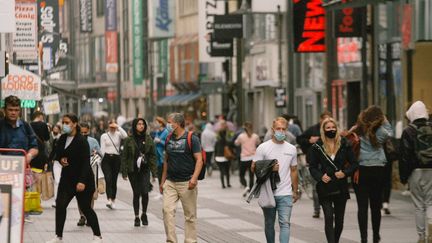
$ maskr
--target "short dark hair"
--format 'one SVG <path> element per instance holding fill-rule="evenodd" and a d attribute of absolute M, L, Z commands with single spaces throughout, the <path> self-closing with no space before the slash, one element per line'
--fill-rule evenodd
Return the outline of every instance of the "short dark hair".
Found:
<path fill-rule="evenodd" d="M 11 95 L 5 98 L 5 108 L 9 107 L 7 106 L 12 106 L 14 107 L 19 106 L 20 108 L 21 104 L 21 100 L 16 96 Z"/>
<path fill-rule="evenodd" d="M 41 116 L 45 116 L 44 113 L 43 113 L 40 111 L 35 111 L 32 115 L 32 120 L 33 120 L 38 117 Z"/>
<path fill-rule="evenodd" d="M 90 124 L 85 122 L 83 122 L 78 125 L 82 128 L 85 128 L 90 129 Z"/>
<path fill-rule="evenodd" d="M 328 116 L 328 117 L 332 117 L 332 113 L 330 111 L 326 110 L 320 115 L 321 120 L 322 119 L 323 119 Z"/>

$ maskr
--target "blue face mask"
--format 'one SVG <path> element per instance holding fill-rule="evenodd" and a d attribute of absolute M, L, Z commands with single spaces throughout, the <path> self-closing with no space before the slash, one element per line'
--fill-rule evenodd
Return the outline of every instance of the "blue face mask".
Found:
<path fill-rule="evenodd" d="M 71 127 L 68 125 L 63 125 L 62 129 L 63 133 L 68 134 L 70 134 L 72 131 Z"/>
<path fill-rule="evenodd" d="M 175 129 L 172 127 L 172 124 L 168 123 L 166 126 L 167 131 L 170 133 L 174 132 Z"/>
<path fill-rule="evenodd" d="M 275 131 L 274 136 L 276 140 L 280 142 L 285 140 L 286 136 L 285 132 L 279 131 Z"/>

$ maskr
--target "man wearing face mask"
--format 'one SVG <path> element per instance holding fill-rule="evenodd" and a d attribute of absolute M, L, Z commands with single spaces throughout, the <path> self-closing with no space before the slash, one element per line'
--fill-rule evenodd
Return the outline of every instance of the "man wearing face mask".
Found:
<path fill-rule="evenodd" d="M 188 142 L 189 132 L 185 131 L 185 120 L 183 115 L 179 113 L 173 113 L 168 116 L 167 122 L 167 129 L 170 134 L 167 139 L 166 144 L 166 152 L 164 160 L 162 178 L 159 192 L 163 193 L 163 216 L 166 235 L 167 238 L 166 242 L 177 242 L 175 217 L 176 213 L 176 207 L 179 199 L 182 203 L 185 221 L 185 242 L 191 243 L 197 241 L 196 220 L 197 222 L 197 196 L 198 190 L 197 188 L 199 175 L 203 166 L 200 142 L 198 136 L 192 135 L 190 145 Z"/>
<path fill-rule="evenodd" d="M 271 243 L 275 242 L 275 232 L 274 225 L 276 218 L 276 212 L 278 215 L 278 220 L 280 227 L 280 242 L 285 243 L 289 242 L 290 234 L 290 220 L 293 203 L 297 201 L 299 197 L 298 190 L 297 163 L 297 154 L 296 147 L 285 141 L 288 122 L 284 117 L 278 117 L 273 122 L 272 130 L 273 132 L 273 138 L 270 140 L 258 146 L 252 165 L 252 171 L 255 172 L 255 162 L 262 160 L 277 160 L 277 164 L 273 168 L 274 171 L 278 171 L 280 178 L 280 182 L 276 185 L 277 189 L 273 191 L 276 204 L 276 208 L 262 208 L 264 214 L 265 224 L 265 233 L 267 242 Z"/>

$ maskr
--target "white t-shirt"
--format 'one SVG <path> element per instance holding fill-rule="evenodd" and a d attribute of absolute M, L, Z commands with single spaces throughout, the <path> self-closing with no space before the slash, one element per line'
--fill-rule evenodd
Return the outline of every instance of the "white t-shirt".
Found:
<path fill-rule="evenodd" d="M 297 154 L 296 147 L 285 141 L 283 144 L 278 144 L 273 142 L 273 140 L 269 140 L 258 147 L 253 161 L 266 160 L 271 160 L 276 159 L 279 164 L 279 174 L 281 182 L 277 184 L 277 188 L 274 192 L 274 196 L 279 196 L 292 195 L 292 191 L 291 176 L 290 174 L 291 170 L 291 166 L 297 166 Z"/>

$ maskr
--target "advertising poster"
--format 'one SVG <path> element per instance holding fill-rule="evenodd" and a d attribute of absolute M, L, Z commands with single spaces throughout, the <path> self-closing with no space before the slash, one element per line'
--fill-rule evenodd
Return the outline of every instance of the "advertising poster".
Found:
<path fill-rule="evenodd" d="M 117 9 L 116 0 L 105 0 L 105 37 L 106 59 L 106 73 L 118 73 L 118 47 L 117 24 Z"/>
<path fill-rule="evenodd" d="M 0 242 L 8 242 L 15 243 L 22 242 L 24 217 L 23 213 L 24 193 L 24 180 L 25 156 L 14 156 L 0 155 L 0 177 L 1 201 L 1 205 L 3 216 L 1 220 L 0 228 L 1 232 L 0 237 Z M 10 232 L 10 238 L 4 235 L 3 232 Z M 7 237 L 9 241 L 2 241 Z M 9 218 L 4 217 L 9 215 Z"/>
<path fill-rule="evenodd" d="M 38 40 L 37 29 L 37 6 L 36 1 L 26 0 L 28 1 L 19 1 L 17 0 L 15 4 L 15 12 L 16 26 L 15 31 L 13 35 L 13 49 L 16 53 L 17 57 L 17 60 L 37 60 L 37 46 Z"/>
<path fill-rule="evenodd" d="M 143 19 L 142 4 L 142 0 L 132 0 L 132 28 L 133 60 L 133 85 L 139 85 L 143 83 L 144 76 L 143 65 L 143 58 L 144 60 L 143 51 L 143 24 L 142 17 Z"/>
<path fill-rule="evenodd" d="M 54 54 L 57 50 L 59 46 L 60 41 L 59 26 L 59 4 L 58 0 L 38 0 L 38 19 L 39 41 L 42 42 L 44 55 L 43 54 L 44 70 L 48 70 L 54 67 L 52 62 Z"/>

